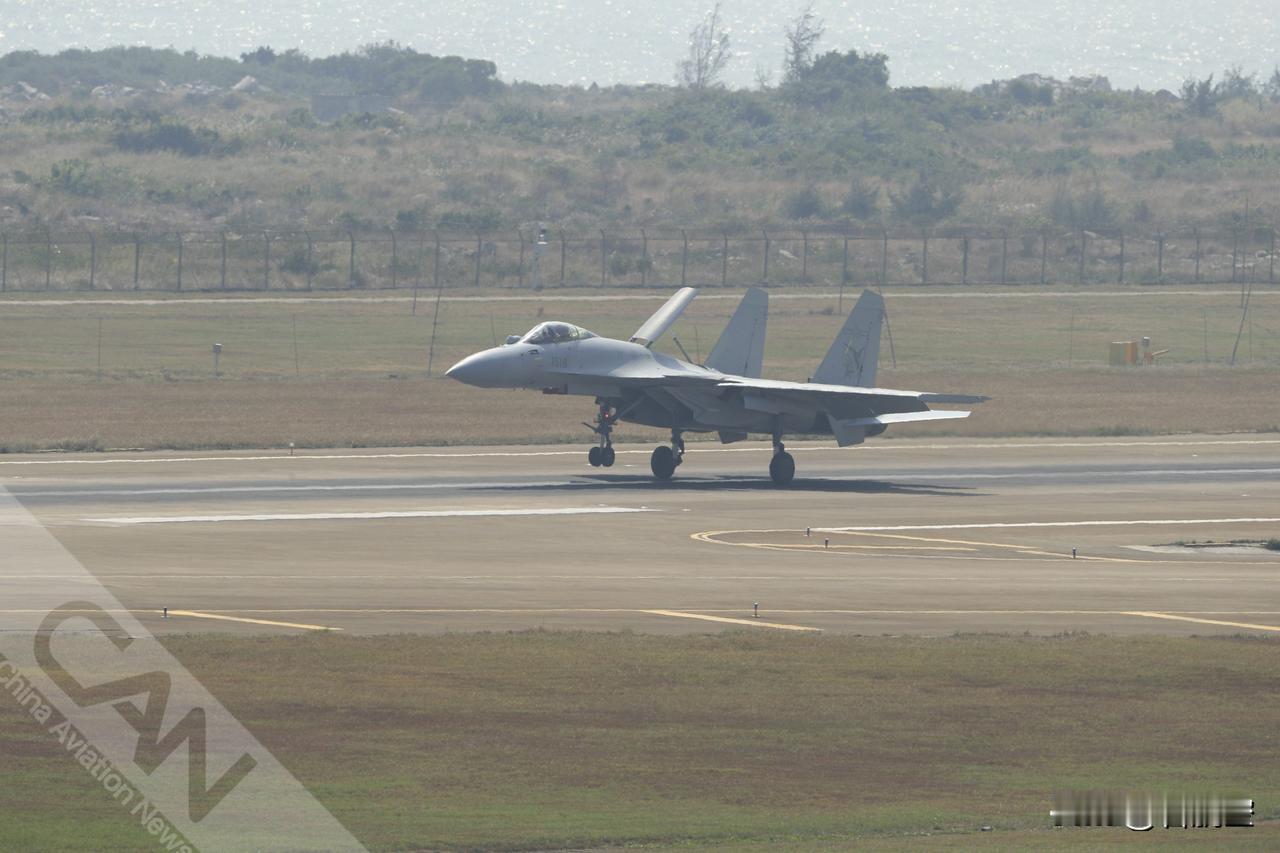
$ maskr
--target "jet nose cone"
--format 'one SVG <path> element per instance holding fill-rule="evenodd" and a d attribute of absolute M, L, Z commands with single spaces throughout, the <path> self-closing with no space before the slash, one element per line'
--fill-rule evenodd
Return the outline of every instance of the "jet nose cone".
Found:
<path fill-rule="evenodd" d="M 504 377 L 503 360 L 496 350 L 487 350 L 466 357 L 448 369 L 445 375 L 465 384 L 482 387 L 502 387 Z"/>

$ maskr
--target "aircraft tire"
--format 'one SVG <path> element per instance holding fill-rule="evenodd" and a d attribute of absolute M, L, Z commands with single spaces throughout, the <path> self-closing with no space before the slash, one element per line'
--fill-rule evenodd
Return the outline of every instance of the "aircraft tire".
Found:
<path fill-rule="evenodd" d="M 601 465 L 604 467 L 612 467 L 615 461 L 616 456 L 615 451 L 611 446 L 602 447 L 601 458 Z"/>
<path fill-rule="evenodd" d="M 593 467 L 600 467 L 603 463 L 602 452 L 602 448 L 598 446 L 595 446 L 590 448 L 588 455 L 589 464 Z"/>
<path fill-rule="evenodd" d="M 676 465 L 674 452 L 669 446 L 661 445 L 655 448 L 651 456 L 651 469 L 654 476 L 657 480 L 664 481 L 670 480 L 675 470 Z"/>
<path fill-rule="evenodd" d="M 788 485 L 793 479 L 795 472 L 795 465 L 794 458 L 788 453 L 784 451 L 774 455 L 769 466 L 769 471 L 771 479 L 775 485 L 782 486 Z"/>

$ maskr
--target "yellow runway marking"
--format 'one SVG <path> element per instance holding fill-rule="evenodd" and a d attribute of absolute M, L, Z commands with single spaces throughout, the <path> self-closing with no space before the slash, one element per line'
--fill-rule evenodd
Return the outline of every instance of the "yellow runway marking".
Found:
<path fill-rule="evenodd" d="M 815 632 L 821 632 L 822 629 L 812 627 L 762 621 L 754 618 L 738 618 L 717 616 L 679 611 L 661 610 L 644 610 L 640 612 L 653 615 L 719 622 L 794 631 Z"/>
<path fill-rule="evenodd" d="M 343 629 L 320 625 L 277 621 L 227 615 L 213 613 L 183 610 L 168 610 L 169 616 L 185 616 L 195 618 L 253 624 L 309 630 L 324 631 L 339 631 Z"/>
<path fill-rule="evenodd" d="M 1155 612 L 1131 611 L 1124 615 L 1170 620 L 1243 628 L 1253 630 L 1280 632 L 1280 626 L 1264 625 L 1259 624 L 1209 619 Z"/>

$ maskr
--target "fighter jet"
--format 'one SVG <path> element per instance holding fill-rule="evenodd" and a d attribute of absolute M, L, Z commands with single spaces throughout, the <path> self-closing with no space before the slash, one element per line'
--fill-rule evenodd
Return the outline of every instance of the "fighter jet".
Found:
<path fill-rule="evenodd" d="M 703 365 L 684 360 L 653 350 L 653 346 L 698 294 L 695 288 L 681 288 L 626 341 L 602 337 L 573 324 L 556 321 L 540 323 L 522 336 L 511 335 L 504 344 L 468 356 L 446 371 L 446 376 L 477 387 L 540 389 L 543 393 L 593 396 L 598 409 L 593 423 L 584 424 L 597 435 L 587 457 L 593 467 L 611 467 L 616 459 L 611 436 L 619 420 L 671 430 L 671 444 L 656 447 L 649 460 L 654 478 L 668 481 L 684 459 L 684 433 L 717 433 L 722 444 L 740 441 L 752 434 L 771 435 L 774 452 L 768 468 L 773 483 L 782 486 L 792 482 L 796 462 L 783 443 L 784 435 L 832 435 L 840 447 L 859 444 L 893 424 L 967 417 L 969 411 L 929 410 L 929 403 L 979 403 L 987 397 L 886 389 L 874 387 L 885 308 L 882 296 L 865 289 L 814 375 L 806 383 L 761 378 L 769 295 L 758 287 L 749 289 Z"/>

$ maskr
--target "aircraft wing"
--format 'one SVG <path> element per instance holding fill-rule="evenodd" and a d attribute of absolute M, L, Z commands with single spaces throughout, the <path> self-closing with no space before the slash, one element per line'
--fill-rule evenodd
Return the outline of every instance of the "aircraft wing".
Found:
<path fill-rule="evenodd" d="M 631 336 L 630 341 L 649 348 L 674 323 L 697 295 L 699 289 L 691 287 L 685 287 L 680 289 Z"/>

